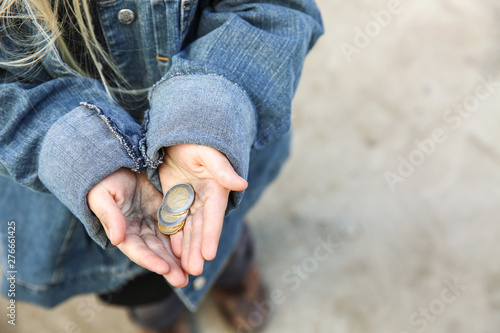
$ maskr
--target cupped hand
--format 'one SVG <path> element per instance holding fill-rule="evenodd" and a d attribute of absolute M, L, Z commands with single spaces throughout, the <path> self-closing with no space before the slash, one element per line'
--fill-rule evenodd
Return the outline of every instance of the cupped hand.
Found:
<path fill-rule="evenodd" d="M 187 274 L 182 270 L 180 262 L 173 254 L 169 237 L 159 232 L 157 225 L 156 212 L 162 200 L 162 195 L 149 181 L 144 173 L 137 174 L 128 169 L 122 168 L 109 175 L 91 189 L 87 195 L 87 200 L 89 207 L 100 220 L 112 244 L 116 245 L 123 253 L 140 266 L 164 276 L 171 285 L 178 287 L 186 286 L 188 280 Z"/>
<path fill-rule="evenodd" d="M 247 182 L 236 173 L 225 155 L 215 149 L 206 146 L 190 144 L 182 144 L 169 147 L 164 149 L 164 159 L 158 170 L 163 191 L 167 191 L 172 186 L 179 183 L 189 183 L 195 190 L 195 199 L 183 229 L 170 237 L 172 246 L 173 252 L 180 259 L 184 271 L 193 275 L 198 275 L 202 273 L 205 260 L 211 260 L 215 258 L 222 229 L 225 212 L 230 191 L 242 191 L 248 186 Z"/>

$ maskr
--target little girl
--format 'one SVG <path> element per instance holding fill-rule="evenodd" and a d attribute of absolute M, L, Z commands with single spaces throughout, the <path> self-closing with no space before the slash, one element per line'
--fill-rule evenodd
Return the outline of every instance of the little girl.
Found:
<path fill-rule="evenodd" d="M 259 302 L 269 302 L 252 259 L 252 241 L 243 217 L 276 175 L 288 154 L 291 101 L 297 86 L 305 56 L 322 32 L 320 13 L 312 0 L 3 0 L 0 5 L 0 172 L 0 211 L 3 272 L 15 271 L 16 287 L 15 299 L 52 307 L 77 294 L 97 292 L 106 303 L 128 306 L 132 319 L 146 332 L 190 332 L 182 304 L 193 312 L 211 288 L 222 313 L 238 331 L 249 332 L 263 326 L 265 315 Z M 169 237 L 158 231 L 156 213 L 165 191 L 177 183 L 189 183 L 195 190 L 195 199 L 182 230 Z M 15 226 L 15 268 L 8 266 L 6 253 L 14 247 L 7 240 L 7 223 Z M 9 282 L 4 277 L 1 291 L 8 297 Z"/>

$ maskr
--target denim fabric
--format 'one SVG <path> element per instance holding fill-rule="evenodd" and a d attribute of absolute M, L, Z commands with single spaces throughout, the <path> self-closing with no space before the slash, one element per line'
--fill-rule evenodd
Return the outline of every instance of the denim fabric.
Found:
<path fill-rule="evenodd" d="M 289 130 L 291 101 L 299 79 L 304 57 L 322 32 L 321 17 L 313 0 L 150 0 L 97 0 L 97 16 L 110 54 L 130 85 L 130 93 L 116 94 L 112 99 L 98 80 L 80 76 L 62 61 L 53 43 L 48 45 L 49 54 L 27 68 L 11 66 L 0 68 L 0 174 L 7 178 L 0 178 L 0 218 L 2 225 L 10 219 L 19 221 L 18 242 L 19 255 L 18 260 L 21 299 L 48 306 L 54 305 L 77 293 L 105 290 L 119 285 L 141 271 L 110 244 L 99 222 L 87 207 L 86 198 L 88 190 L 106 176 L 121 167 L 147 173 L 155 185 L 160 188 L 156 168 L 161 159 L 160 148 L 180 143 L 197 143 L 216 148 L 226 155 L 238 173 L 249 180 L 250 188 L 244 193 L 231 193 L 227 217 L 218 255 L 205 271 L 215 276 L 233 247 L 243 212 L 249 208 L 272 177 L 265 174 L 252 174 L 252 158 L 271 156 L 264 164 L 277 165 L 272 156 L 280 156 L 280 152 L 267 150 L 274 144 L 278 144 Z M 29 48 L 8 34 L 0 39 L 0 59 L 15 59 L 16 55 Z M 207 290 L 194 290 L 191 283 L 178 294 L 193 309 Z M 135 11 L 136 19 L 130 24 L 121 24 L 117 14 L 122 8 Z M 143 109 L 126 108 L 133 99 L 148 101 Z M 38 26 L 36 21 L 24 24 L 18 31 L 27 34 Z M 2 253 L 5 249 L 5 227 L 2 233 Z M 268 179 L 259 183 L 252 187 L 252 179 Z M 41 35 L 39 43 L 46 43 Z M 66 259 L 70 252 L 73 260 Z M 55 231 L 47 236 L 47 230 Z M 83 281 L 86 276 L 94 277 Z"/>
<path fill-rule="evenodd" d="M 32 191 L 15 183 L 12 179 L 0 177 L 0 216 L 3 220 L 16 222 L 16 265 L 17 269 L 16 292 L 16 300 L 28 301 L 44 306 L 54 306 L 72 296 L 78 294 L 95 292 L 104 293 L 117 290 L 129 280 L 146 271 L 132 262 L 115 247 L 104 250 L 90 238 L 84 227 L 55 196 Z M 215 259 L 205 263 L 203 274 L 198 277 L 190 276 L 190 282 L 185 288 L 173 288 L 179 297 L 190 310 L 195 310 L 207 292 L 216 281 L 220 273 L 224 269 L 237 240 L 244 216 L 257 200 L 266 187 L 277 175 L 289 152 L 290 132 L 259 150 L 253 148 L 250 155 L 250 164 L 248 180 L 249 184 L 243 199 L 236 209 L 225 218 L 217 255 Z M 7 251 L 7 227 L 5 222 L 5 228 L 0 233 L 0 244 L 3 254 Z M 2 281 L 2 293 L 6 296 L 9 285 L 4 277 Z M 1 256 L 3 272 L 7 271 L 7 256 Z M 201 288 L 193 282 L 200 278 L 206 282 Z"/>

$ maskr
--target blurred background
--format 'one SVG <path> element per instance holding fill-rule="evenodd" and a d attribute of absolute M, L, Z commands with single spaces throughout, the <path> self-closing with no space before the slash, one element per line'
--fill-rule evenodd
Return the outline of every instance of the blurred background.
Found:
<path fill-rule="evenodd" d="M 322 10 L 326 33 L 308 57 L 294 104 L 294 128 L 293 155 L 278 179 L 268 190 L 249 215 L 256 239 L 257 261 L 271 290 L 281 295 L 272 310 L 274 314 L 265 332 L 390 333 L 437 332 L 500 333 L 500 169 L 500 2 L 491 0 L 423 0 L 417 1 L 317 0 Z M 84 295 L 70 300 L 54 309 L 46 310 L 23 304 L 18 306 L 16 332 L 61 333 L 98 332 L 137 332 L 121 309 L 103 305 L 92 295 Z M 231 332 L 208 298 L 202 306 L 198 318 L 201 332 Z M 12 330 L 3 319 L 0 323 L 0 332 Z M 7 301 L 0 298 L 0 307 L 5 308 Z"/>

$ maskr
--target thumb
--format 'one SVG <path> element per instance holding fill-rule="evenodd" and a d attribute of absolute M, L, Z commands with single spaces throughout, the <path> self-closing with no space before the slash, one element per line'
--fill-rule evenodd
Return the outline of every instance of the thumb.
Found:
<path fill-rule="evenodd" d="M 214 149 L 205 154 L 204 159 L 204 164 L 208 171 L 221 185 L 230 190 L 237 191 L 241 191 L 245 190 L 248 186 L 247 181 L 238 175 L 224 154 Z"/>
<path fill-rule="evenodd" d="M 87 194 L 87 199 L 89 207 L 100 221 L 105 230 L 108 237 L 113 245 L 118 245 L 123 242 L 125 236 L 126 226 L 126 222 L 122 212 L 115 201 L 112 195 L 107 190 L 100 188 L 94 188 Z"/>

